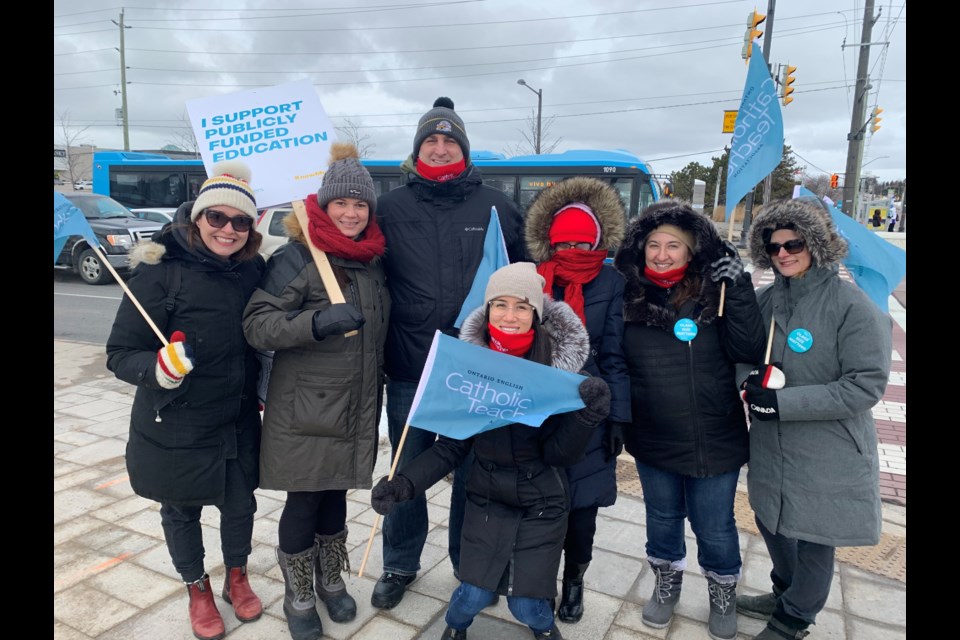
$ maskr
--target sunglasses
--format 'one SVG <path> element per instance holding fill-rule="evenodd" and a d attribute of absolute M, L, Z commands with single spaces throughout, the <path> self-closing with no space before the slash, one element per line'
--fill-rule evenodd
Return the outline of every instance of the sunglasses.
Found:
<path fill-rule="evenodd" d="M 222 228 L 229 222 L 236 232 L 247 232 L 251 230 L 254 221 L 251 217 L 242 214 L 232 217 L 228 216 L 224 213 L 216 210 L 206 209 L 203 213 L 208 224 L 213 227 L 218 229 Z"/>
<path fill-rule="evenodd" d="M 774 242 L 766 243 L 765 248 L 768 255 L 778 255 L 782 247 L 787 253 L 792 255 L 800 253 L 805 247 L 805 241 L 801 239 L 795 239 L 782 243 L 776 243 Z"/>

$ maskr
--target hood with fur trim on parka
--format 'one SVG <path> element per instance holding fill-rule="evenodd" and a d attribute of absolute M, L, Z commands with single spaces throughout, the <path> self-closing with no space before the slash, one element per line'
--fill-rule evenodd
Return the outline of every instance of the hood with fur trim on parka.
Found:
<path fill-rule="evenodd" d="M 820 204 L 798 199 L 776 201 L 762 208 L 750 227 L 748 242 L 752 263 L 759 269 L 767 269 L 772 267 L 770 256 L 766 253 L 765 246 L 774 231 L 780 229 L 793 229 L 804 241 L 811 254 L 813 266 L 826 267 L 839 262 L 848 252 L 848 242 L 841 237 L 834 222 Z"/>
<path fill-rule="evenodd" d="M 626 225 L 626 217 L 623 205 L 618 192 L 610 185 L 594 178 L 576 176 L 567 178 L 540 192 L 530 205 L 526 213 L 525 236 L 528 252 L 531 259 L 538 263 L 548 261 L 552 255 L 549 234 L 556 213 L 564 207 L 573 203 L 582 203 L 590 207 L 601 226 L 600 240 L 597 250 L 616 250 L 622 242 Z"/>

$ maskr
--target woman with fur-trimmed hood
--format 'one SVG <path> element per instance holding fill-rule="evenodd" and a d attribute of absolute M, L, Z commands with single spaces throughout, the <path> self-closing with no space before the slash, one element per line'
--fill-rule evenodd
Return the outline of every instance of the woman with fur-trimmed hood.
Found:
<path fill-rule="evenodd" d="M 881 529 L 877 432 L 871 409 L 882 399 L 890 373 L 892 322 L 857 286 L 839 278 L 839 264 L 849 247 L 820 202 L 797 199 L 776 202 L 760 211 L 749 231 L 750 256 L 757 268 L 773 268 L 775 281 L 757 292 L 765 327 L 775 322 L 771 353 L 775 366 L 758 366 L 745 381 L 744 393 L 751 416 L 748 482 L 750 503 L 773 562 L 773 593 L 739 599 L 738 610 L 753 617 L 769 618 L 768 626 L 756 638 L 766 640 L 794 637 L 812 624 L 827 600 L 834 571 L 835 547 L 876 545 Z M 767 383 L 778 368 L 782 374 L 778 386 Z"/>
<path fill-rule="evenodd" d="M 735 364 L 759 362 L 764 350 L 763 329 L 752 283 L 733 244 L 722 242 L 710 220 L 679 200 L 663 200 L 645 209 L 630 225 L 614 263 L 626 279 L 624 314 L 624 343 L 631 384 L 633 427 L 626 432 L 626 449 L 634 456 L 644 493 L 647 530 L 646 554 L 655 576 L 654 592 L 642 611 L 642 622 L 654 628 L 667 627 L 680 594 L 686 554 L 683 522 L 688 518 L 696 535 L 700 568 L 707 579 L 710 598 L 709 631 L 712 638 L 726 640 L 736 637 L 737 625 L 734 605 L 742 564 L 733 507 L 739 471 L 748 458 L 748 434 L 743 405 L 737 391 Z M 723 316 L 719 315 L 721 283 L 726 282 Z"/>
<path fill-rule="evenodd" d="M 557 613 L 561 621 L 574 624 L 583 616 L 583 578 L 591 560 L 598 508 L 613 505 L 617 497 L 616 460 L 623 448 L 623 432 L 630 424 L 630 387 L 623 347 L 623 304 L 624 278 L 613 266 L 605 263 L 609 251 L 617 249 L 622 241 L 626 224 L 624 208 L 618 193 L 610 184 L 591 177 L 571 177 L 540 192 L 527 210 L 525 232 L 528 254 L 538 265 L 537 270 L 545 280 L 544 292 L 569 304 L 586 327 L 590 338 L 590 352 L 584 368 L 593 375 L 602 377 L 611 388 L 611 411 L 607 421 L 595 430 L 587 446 L 584 459 L 566 469 L 571 491 L 571 509 L 565 541 L 561 599 Z"/>
<path fill-rule="evenodd" d="M 348 622 L 356 617 L 356 602 L 347 591 L 340 572 L 350 570 L 347 550 L 346 491 L 371 486 L 379 439 L 378 425 L 383 403 L 383 353 L 390 307 L 381 260 L 386 243 L 375 218 L 377 199 L 373 182 L 352 144 L 335 143 L 319 191 L 304 200 L 309 227 L 303 229 L 294 214 L 283 220 L 290 242 L 277 250 L 268 262 L 267 271 L 244 312 L 243 328 L 249 342 L 260 350 L 275 351 L 265 405 L 260 465 L 261 488 L 288 492 L 279 522 L 277 554 L 286 586 L 283 608 L 293 640 L 314 640 L 323 634 L 315 600 L 322 600 L 333 622 Z M 333 304 L 309 248 L 308 242 L 325 252 L 345 301 Z"/>

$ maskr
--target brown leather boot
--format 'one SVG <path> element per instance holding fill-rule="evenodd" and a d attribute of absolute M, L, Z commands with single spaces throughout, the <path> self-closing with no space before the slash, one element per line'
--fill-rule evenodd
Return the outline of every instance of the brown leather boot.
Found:
<path fill-rule="evenodd" d="M 193 634 L 200 640 L 221 640 L 225 635 L 225 628 L 223 620 L 216 606 L 210 584 L 209 576 L 205 573 L 199 580 L 187 584 L 189 599 L 189 613 Z"/>
<path fill-rule="evenodd" d="M 246 566 L 227 568 L 227 575 L 222 592 L 223 599 L 228 603 L 232 604 L 237 619 L 244 623 L 254 621 L 260 618 L 263 612 L 262 604 L 258 596 L 253 592 L 248 580 Z"/>

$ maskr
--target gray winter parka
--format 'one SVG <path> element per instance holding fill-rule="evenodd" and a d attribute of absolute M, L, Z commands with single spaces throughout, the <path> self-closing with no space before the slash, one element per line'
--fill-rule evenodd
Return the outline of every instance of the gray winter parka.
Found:
<path fill-rule="evenodd" d="M 329 307 L 331 303 L 296 217 L 290 214 L 283 222 L 292 241 L 278 249 L 268 262 L 266 274 L 247 305 L 243 319 L 244 334 L 256 349 L 275 351 L 265 406 L 260 463 L 260 486 L 265 489 L 306 492 L 370 488 L 379 439 L 378 427 L 383 401 L 383 353 L 390 303 L 379 257 L 367 264 L 327 254 L 334 271 L 344 275 L 350 282 L 342 285 L 344 298 L 358 309 L 366 321 L 357 336 L 330 335 L 317 342 L 313 334 L 313 312 Z"/>
<path fill-rule="evenodd" d="M 785 388 L 777 391 L 780 420 L 751 420 L 748 478 L 749 501 L 757 516 L 770 531 L 792 538 L 835 547 L 873 545 L 879 541 L 881 522 L 877 434 L 871 410 L 883 396 L 889 376 L 892 344 L 892 321 L 858 287 L 839 278 L 839 262 L 848 248 L 824 213 L 794 200 L 778 204 L 763 210 L 751 226 L 749 242 L 752 260 L 758 268 L 774 268 L 775 282 L 758 291 L 758 300 L 766 328 L 775 317 L 771 362 L 781 362 L 786 381 Z M 778 273 L 764 250 L 764 231 L 768 233 L 788 223 L 806 241 L 812 256 L 812 267 L 800 277 L 784 278 Z M 787 337 L 798 328 L 808 330 L 814 338 L 808 351 L 796 352 L 787 345 Z"/>

